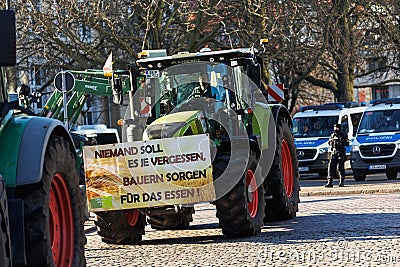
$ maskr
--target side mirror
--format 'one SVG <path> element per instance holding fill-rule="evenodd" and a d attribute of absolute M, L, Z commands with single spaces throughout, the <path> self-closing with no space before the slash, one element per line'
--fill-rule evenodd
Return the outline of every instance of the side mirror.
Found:
<path fill-rule="evenodd" d="M 261 88 L 261 66 L 259 65 L 248 64 L 247 67 L 247 74 L 250 78 L 257 86 L 257 87 Z"/>
<path fill-rule="evenodd" d="M 0 19 L 1 31 L 0 36 L 1 34 L 0 43 L 0 66 L 14 66 L 16 63 L 16 37 L 15 12 L 12 10 L 0 10 Z"/>
<path fill-rule="evenodd" d="M 114 78 L 113 76 L 112 81 L 112 86 L 113 98 L 113 102 L 118 105 L 120 105 L 123 103 L 122 90 L 122 82 L 120 78 Z"/>

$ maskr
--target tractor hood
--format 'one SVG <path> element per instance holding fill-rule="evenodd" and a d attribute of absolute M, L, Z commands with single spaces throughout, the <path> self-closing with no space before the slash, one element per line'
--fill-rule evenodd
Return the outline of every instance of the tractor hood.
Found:
<path fill-rule="evenodd" d="M 147 140 L 174 137 L 192 135 L 198 134 L 202 134 L 206 132 L 206 125 L 204 117 L 202 111 L 194 110 L 196 111 L 185 111 L 174 113 L 161 117 L 150 124 L 145 130 L 143 134 L 143 140 Z"/>

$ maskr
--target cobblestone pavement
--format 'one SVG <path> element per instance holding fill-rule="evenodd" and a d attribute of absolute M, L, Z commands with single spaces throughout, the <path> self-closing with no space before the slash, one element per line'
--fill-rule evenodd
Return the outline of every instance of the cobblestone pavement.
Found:
<path fill-rule="evenodd" d="M 293 220 L 266 224 L 261 233 L 256 237 L 229 239 L 223 237 L 216 218 L 214 205 L 202 204 L 196 205 L 196 213 L 194 217 L 194 221 L 188 230 L 170 231 L 156 231 L 146 225 L 146 234 L 140 244 L 134 245 L 110 245 L 102 242 L 93 227 L 93 221 L 88 221 L 86 225 L 87 231 L 87 239 L 86 252 L 87 266 L 126 266 L 400 266 L 400 193 L 382 194 L 330 196 L 312 196 L 302 197 L 297 218 Z"/>

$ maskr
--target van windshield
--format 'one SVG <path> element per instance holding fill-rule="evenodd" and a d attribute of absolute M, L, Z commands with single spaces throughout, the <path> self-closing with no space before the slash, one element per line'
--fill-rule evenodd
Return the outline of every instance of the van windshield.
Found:
<path fill-rule="evenodd" d="M 312 137 L 329 137 L 333 130 L 334 124 L 338 122 L 338 116 L 323 116 L 319 117 L 301 117 L 293 119 L 293 126 L 292 131 L 295 138 L 305 137 L 303 138 Z"/>
<path fill-rule="evenodd" d="M 365 112 L 358 129 L 358 134 L 364 134 L 382 132 L 396 132 L 400 131 L 400 110 L 396 110 L 392 109 L 393 110 L 387 110 L 369 111 Z"/>

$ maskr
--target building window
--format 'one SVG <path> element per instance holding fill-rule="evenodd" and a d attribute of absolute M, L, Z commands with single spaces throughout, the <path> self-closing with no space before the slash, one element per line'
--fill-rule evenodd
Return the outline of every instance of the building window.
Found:
<path fill-rule="evenodd" d="M 372 97 L 373 99 L 377 99 L 388 98 L 389 96 L 389 91 L 388 87 L 373 87 L 372 90 Z"/>

